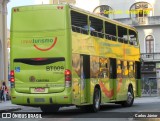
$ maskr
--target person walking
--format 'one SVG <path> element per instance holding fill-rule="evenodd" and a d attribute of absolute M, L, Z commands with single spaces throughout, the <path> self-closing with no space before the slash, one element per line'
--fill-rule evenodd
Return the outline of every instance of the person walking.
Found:
<path fill-rule="evenodd" d="M 7 88 L 6 83 L 4 82 L 2 83 L 1 92 L 1 102 L 2 100 L 6 101 Z"/>

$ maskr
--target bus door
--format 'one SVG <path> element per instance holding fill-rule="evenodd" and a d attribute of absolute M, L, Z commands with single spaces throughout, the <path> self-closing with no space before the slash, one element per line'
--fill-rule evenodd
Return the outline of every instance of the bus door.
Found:
<path fill-rule="evenodd" d="M 81 97 L 80 95 L 81 99 L 81 103 L 86 103 L 87 101 L 87 92 L 90 92 L 86 90 L 89 88 L 87 88 L 89 83 L 90 75 L 90 56 L 86 55 L 81 55 L 80 58 L 80 73 L 81 71 L 80 76 L 80 93 Z"/>
<path fill-rule="evenodd" d="M 136 93 L 138 94 L 136 95 L 140 97 L 141 95 L 141 63 L 137 61 L 135 63 L 135 74 L 136 82 L 136 86 L 137 92 Z"/>
<path fill-rule="evenodd" d="M 117 72 L 116 63 L 116 59 L 112 58 L 108 59 L 110 60 L 109 71 L 110 83 L 110 87 L 112 90 L 112 94 L 113 96 L 109 99 L 114 100 L 116 99 L 116 84 Z"/>

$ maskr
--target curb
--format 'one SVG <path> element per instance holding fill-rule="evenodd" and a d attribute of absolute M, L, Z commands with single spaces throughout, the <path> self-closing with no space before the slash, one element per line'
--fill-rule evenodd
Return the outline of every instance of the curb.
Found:
<path fill-rule="evenodd" d="M 0 109 L 0 113 L 9 112 L 21 110 L 21 108 L 13 108 L 9 109 Z"/>

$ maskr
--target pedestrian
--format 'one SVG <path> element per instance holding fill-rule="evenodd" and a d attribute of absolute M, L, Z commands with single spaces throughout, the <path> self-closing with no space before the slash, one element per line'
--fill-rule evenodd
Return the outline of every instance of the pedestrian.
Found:
<path fill-rule="evenodd" d="M 2 100 L 6 101 L 7 89 L 6 83 L 4 82 L 2 83 L 1 92 L 1 102 Z"/>
<path fill-rule="evenodd" d="M 89 26 L 87 25 L 83 26 L 84 29 L 88 31 L 88 29 L 91 31 L 95 31 L 95 30 L 91 25 L 91 21 L 89 21 Z"/>

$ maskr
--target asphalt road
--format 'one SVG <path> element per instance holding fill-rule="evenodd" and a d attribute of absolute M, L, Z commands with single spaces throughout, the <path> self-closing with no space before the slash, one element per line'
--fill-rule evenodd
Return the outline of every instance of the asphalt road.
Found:
<path fill-rule="evenodd" d="M 159 116 L 160 116 L 160 101 L 158 102 L 143 102 L 139 103 L 135 102 L 133 106 L 125 108 L 120 105 L 110 104 L 104 105 L 106 106 L 101 106 L 101 110 L 97 113 L 89 113 L 79 109 L 75 107 L 74 106 L 61 108 L 59 112 L 55 114 L 43 114 L 42 116 L 42 120 L 41 118 L 35 119 L 24 119 L 26 121 L 94 121 L 92 120 L 99 121 L 160 121 L 160 118 L 143 118 L 137 117 L 136 119 L 136 116 L 140 116 L 142 117 L 146 115 L 147 117 L 149 113 L 150 114 L 153 114 L 151 115 L 156 116 L 158 112 Z M 38 108 L 28 107 L 22 107 L 22 110 L 16 112 L 20 113 L 19 112 L 26 114 L 24 113 L 29 113 L 40 114 L 41 112 L 42 111 Z M 22 121 L 22 120 L 22 119 L 8 119 L 7 121 Z M 15 111 L 14 113 L 16 113 Z"/>

